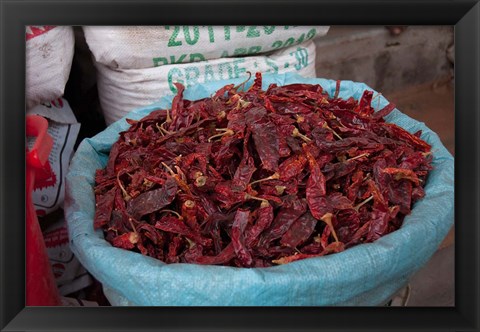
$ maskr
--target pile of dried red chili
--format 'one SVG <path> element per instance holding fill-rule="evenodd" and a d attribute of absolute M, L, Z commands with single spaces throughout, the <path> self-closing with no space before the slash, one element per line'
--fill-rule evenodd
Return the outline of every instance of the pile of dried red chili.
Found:
<path fill-rule="evenodd" d="M 395 108 L 391 104 L 375 113 L 371 105 L 374 92 L 366 90 L 359 101 L 328 96 L 320 85 L 298 84 L 279 86 L 272 84 L 263 92 L 261 74 L 257 73 L 254 83 L 246 92 L 242 86 L 227 85 L 208 98 L 192 101 L 183 99 L 183 85 L 176 84 L 178 91 L 169 110 L 156 110 L 139 121 L 127 120 L 130 126 L 112 147 L 106 169 L 97 170 L 95 187 L 96 205 L 94 228 L 104 230 L 106 239 L 114 246 L 139 252 L 168 263 L 214 264 L 242 267 L 265 267 L 342 251 L 357 244 L 371 242 L 399 228 L 415 202 L 425 195 L 423 188 L 431 165 L 431 146 L 419 138 L 420 132 L 412 134 L 382 118 Z"/>

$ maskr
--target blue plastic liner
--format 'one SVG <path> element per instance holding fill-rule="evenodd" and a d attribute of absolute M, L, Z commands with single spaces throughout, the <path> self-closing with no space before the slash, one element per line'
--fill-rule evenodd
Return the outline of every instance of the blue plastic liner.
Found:
<path fill-rule="evenodd" d="M 409 278 L 429 260 L 447 234 L 454 221 L 454 159 L 441 142 L 438 136 L 426 126 L 395 109 L 386 119 L 413 133 L 422 129 L 422 138 L 432 145 L 434 167 L 425 186 L 426 196 L 415 204 L 411 214 L 406 217 L 403 225 L 399 230 L 387 235 L 372 243 L 358 245 L 343 252 L 327 256 L 302 260 L 284 265 L 266 268 L 241 268 L 187 264 L 166 264 L 156 259 L 111 246 L 104 238 L 101 230 L 94 231 L 93 222 L 95 207 L 94 184 L 95 170 L 105 167 L 111 146 L 118 138 L 118 133 L 130 127 L 123 118 L 94 137 L 83 141 L 78 148 L 72 160 L 66 179 L 65 215 L 67 220 L 72 251 L 88 271 L 103 284 L 105 293 L 112 305 L 181 306 L 369 306 L 382 305 L 408 282 Z M 295 83 L 319 84 L 333 97 L 337 81 L 322 79 L 306 79 L 293 74 L 263 76 L 263 89 L 273 82 L 279 85 Z M 242 79 L 214 82 L 187 89 L 183 98 L 194 100 L 207 97 L 228 83 L 240 84 Z M 341 80 L 339 97 L 360 99 L 364 90 L 374 90 L 362 83 Z M 170 107 L 172 97 L 167 97 L 154 104 L 131 112 L 127 118 L 140 119 L 155 109 Z M 374 109 L 379 110 L 389 103 L 382 95 L 373 101 Z M 246 86 L 252 85 L 252 79 Z"/>

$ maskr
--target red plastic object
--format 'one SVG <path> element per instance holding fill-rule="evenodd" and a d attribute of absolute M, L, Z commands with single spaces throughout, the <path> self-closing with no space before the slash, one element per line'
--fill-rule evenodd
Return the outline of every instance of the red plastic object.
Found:
<path fill-rule="evenodd" d="M 35 143 L 31 149 L 26 148 L 26 306 L 55 306 L 61 304 L 60 297 L 56 284 L 47 253 L 43 237 L 32 200 L 32 195 L 34 188 L 36 173 L 42 170 L 48 163 L 48 159 L 53 143 L 53 139 L 47 132 L 48 126 L 48 122 L 45 118 L 35 115 L 26 116 L 26 136 L 31 137 L 36 137 Z"/>

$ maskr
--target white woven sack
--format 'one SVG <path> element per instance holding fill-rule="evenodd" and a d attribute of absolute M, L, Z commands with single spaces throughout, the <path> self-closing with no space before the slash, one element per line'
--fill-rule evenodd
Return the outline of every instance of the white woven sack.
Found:
<path fill-rule="evenodd" d="M 83 28 L 88 45 L 93 54 L 96 61 L 111 68 L 128 69 L 149 68 L 159 66 L 202 61 L 227 57 L 239 56 L 243 57 L 261 54 L 300 44 L 319 36 L 324 36 L 328 32 L 329 26 L 113 26 L 85 26 Z"/>
<path fill-rule="evenodd" d="M 102 64 L 96 64 L 98 72 L 97 76 L 98 82 L 99 96 L 105 120 L 108 125 L 120 119 L 133 110 L 150 104 L 165 96 L 177 93 L 173 83 L 178 82 L 188 87 L 213 81 L 244 77 L 248 77 L 248 72 L 254 73 L 258 72 L 274 74 L 292 72 L 308 78 L 316 77 L 315 66 L 315 46 L 312 40 L 300 45 L 280 50 L 267 55 L 238 58 L 224 58 L 200 62 L 140 69 L 112 69 Z"/>
<path fill-rule="evenodd" d="M 51 101 L 63 96 L 65 86 L 68 80 L 72 63 L 74 51 L 74 34 L 72 26 L 26 26 L 26 100 L 27 110 L 42 103 Z"/>

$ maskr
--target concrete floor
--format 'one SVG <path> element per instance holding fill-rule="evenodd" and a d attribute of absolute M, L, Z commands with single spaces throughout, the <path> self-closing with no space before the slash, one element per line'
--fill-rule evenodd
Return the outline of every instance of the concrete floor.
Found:
<path fill-rule="evenodd" d="M 454 255 L 455 249 L 453 244 L 447 247 L 436 252 L 432 258 L 423 269 L 418 272 L 411 280 L 410 285 L 411 290 L 410 297 L 406 304 L 408 306 L 455 306 L 454 282 L 455 278 L 454 271 L 455 262 L 454 261 Z"/>

